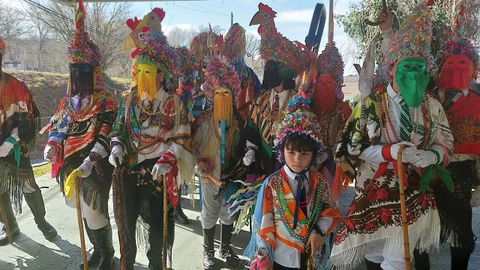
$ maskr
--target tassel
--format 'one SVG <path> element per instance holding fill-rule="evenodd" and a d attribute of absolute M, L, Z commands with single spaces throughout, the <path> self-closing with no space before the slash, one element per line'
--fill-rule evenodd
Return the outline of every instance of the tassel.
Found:
<path fill-rule="evenodd" d="M 142 101 L 143 95 L 146 92 L 148 95 L 148 99 L 153 100 L 157 98 L 157 87 L 156 80 L 157 68 L 146 64 L 139 64 L 137 72 L 138 86 L 138 99 Z"/>
<path fill-rule="evenodd" d="M 231 91 L 225 88 L 219 88 L 215 90 L 214 101 L 214 120 L 218 121 L 221 120 L 229 120 L 232 118 L 233 114 L 233 99 Z"/>
<path fill-rule="evenodd" d="M 226 131 L 226 120 L 220 120 L 221 134 L 221 150 L 220 148 L 221 156 L 221 164 L 223 165 L 225 161 L 225 157 L 226 141 L 225 135 Z"/>

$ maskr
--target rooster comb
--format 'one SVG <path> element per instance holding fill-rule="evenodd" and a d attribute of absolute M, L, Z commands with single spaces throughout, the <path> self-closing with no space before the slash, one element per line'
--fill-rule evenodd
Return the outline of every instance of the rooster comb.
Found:
<path fill-rule="evenodd" d="M 259 3 L 258 7 L 260 11 L 268 14 L 273 18 L 276 17 L 276 12 L 269 6 L 262 3 Z"/>

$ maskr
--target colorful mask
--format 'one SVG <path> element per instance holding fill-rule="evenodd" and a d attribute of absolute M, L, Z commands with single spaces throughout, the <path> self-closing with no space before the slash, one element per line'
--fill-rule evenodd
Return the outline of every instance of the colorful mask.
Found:
<path fill-rule="evenodd" d="M 138 96 L 139 100 L 144 99 L 144 93 L 148 94 L 148 100 L 153 100 L 157 98 L 157 85 L 156 81 L 157 75 L 157 68 L 151 65 L 145 64 L 138 64 L 137 69 L 138 91 Z"/>
<path fill-rule="evenodd" d="M 409 107 L 418 107 L 422 102 L 424 95 L 426 89 L 429 82 L 429 75 L 427 69 L 427 65 L 426 60 L 418 58 L 406 58 L 399 61 L 396 66 L 395 80 L 396 80 L 399 90 L 406 103 Z"/>
<path fill-rule="evenodd" d="M 233 98 L 232 94 L 230 90 L 225 88 L 217 88 L 214 92 L 214 119 L 217 120 L 229 120 L 232 118 L 233 114 Z"/>
<path fill-rule="evenodd" d="M 94 90 L 94 66 L 90 64 L 82 63 L 73 63 L 69 65 L 70 72 L 71 88 L 70 95 L 73 96 L 78 96 L 76 95 L 84 96 L 93 94 Z"/>
<path fill-rule="evenodd" d="M 452 55 L 447 58 L 442 65 L 442 69 L 437 81 L 437 86 L 442 89 L 463 90 L 469 88 L 469 83 L 472 78 L 473 74 L 473 64 L 471 60 L 465 55 L 458 54 L 456 55 Z"/>
<path fill-rule="evenodd" d="M 319 76 L 314 95 L 313 104 L 317 112 L 318 111 L 331 111 L 335 108 L 336 102 L 336 90 L 337 84 L 335 80 L 331 75 L 323 74 Z"/>

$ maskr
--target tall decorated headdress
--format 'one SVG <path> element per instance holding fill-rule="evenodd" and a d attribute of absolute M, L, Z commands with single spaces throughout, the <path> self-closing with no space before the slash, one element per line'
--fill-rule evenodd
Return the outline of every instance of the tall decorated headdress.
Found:
<path fill-rule="evenodd" d="M 3 38 L 0 35 L 0 54 L 3 55 L 4 55 L 4 54 L 6 50 L 6 44 Z"/>
<path fill-rule="evenodd" d="M 472 41 L 465 36 L 463 32 L 463 23 L 465 15 L 464 8 L 464 4 L 462 4 L 458 13 L 456 21 L 448 40 L 441 45 L 439 50 L 437 53 L 436 64 L 439 69 L 438 72 L 437 87 L 444 88 L 459 89 L 468 87 L 470 79 L 477 77 L 476 70 L 480 69 L 479 64 L 480 64 L 479 53 Z"/>
<path fill-rule="evenodd" d="M 167 39 L 161 29 L 161 23 L 165 16 L 164 10 L 160 8 L 155 8 L 141 19 L 135 18 L 127 20 L 127 25 L 132 31 L 124 43 L 124 49 L 136 48 L 130 55 L 134 60 L 132 71 L 132 85 L 138 84 L 139 94 L 141 97 L 144 86 L 150 97 L 153 98 L 156 94 L 157 89 L 155 85 L 154 78 L 145 76 L 139 76 L 138 72 L 144 73 L 144 70 L 139 70 L 140 65 L 147 70 L 148 74 L 161 72 L 166 79 L 173 79 L 176 66 L 176 57 L 174 49 L 167 43 Z"/>
<path fill-rule="evenodd" d="M 225 36 L 222 46 L 222 53 L 235 68 L 241 80 L 248 77 L 248 71 L 244 59 L 246 52 L 246 42 L 245 29 L 237 23 L 236 23 L 231 26 L 229 30 Z"/>
<path fill-rule="evenodd" d="M 276 17 L 276 12 L 270 7 L 260 2 L 258 6 L 258 11 L 252 18 L 249 25 L 259 25 L 258 32 L 261 37 L 260 46 L 260 54 L 265 62 L 272 60 L 279 62 L 288 68 L 283 71 L 286 78 L 287 77 L 294 77 L 297 75 L 302 73 L 308 66 L 308 53 L 305 52 L 305 47 L 300 44 L 301 43 L 291 41 L 278 32 L 275 26 L 274 18 Z"/>
<path fill-rule="evenodd" d="M 83 85 L 89 85 L 90 75 L 93 71 L 93 91 L 102 91 L 106 89 L 103 80 L 103 70 L 101 66 L 101 55 L 98 46 L 90 39 L 88 34 L 85 30 L 85 22 L 86 14 L 83 2 L 83 0 L 79 0 L 75 18 L 75 30 L 72 41 L 68 49 L 67 55 L 70 63 L 71 75 L 69 88 L 68 91 L 70 95 L 72 92 L 78 92 L 72 84 L 72 83 L 79 82 Z M 93 68 L 93 70 L 87 70 L 91 68 Z"/>
<path fill-rule="evenodd" d="M 330 1 L 329 10 L 329 22 L 328 41 L 325 48 L 319 56 L 316 61 L 317 66 L 316 67 L 319 75 L 329 75 L 334 79 L 336 83 L 335 94 L 338 99 L 343 100 L 344 96 L 342 90 L 344 79 L 343 77 L 344 73 L 344 64 L 343 59 L 334 41 L 334 23 L 333 8 L 332 1 Z M 322 94 L 322 91 L 319 92 L 317 98 L 321 98 Z"/>
<path fill-rule="evenodd" d="M 219 88 L 224 88 L 230 90 L 232 93 L 233 98 L 235 98 L 237 93 L 240 91 L 240 81 L 235 69 L 228 61 L 225 57 L 218 55 L 214 55 L 206 60 L 207 65 L 204 71 L 205 75 L 205 80 L 202 86 L 203 91 L 208 99 L 213 100 L 214 95 L 214 91 Z"/>
<path fill-rule="evenodd" d="M 312 111 L 310 105 L 310 101 L 305 94 L 295 95 L 289 102 L 284 119 L 280 123 L 276 123 L 274 127 L 276 136 L 274 143 L 274 148 L 277 153 L 277 157 L 281 164 L 285 162 L 283 151 L 283 147 L 289 136 L 303 136 L 311 138 L 314 142 L 315 148 L 314 150 L 317 156 L 323 151 L 321 137 L 321 127 L 316 116 Z"/>
<path fill-rule="evenodd" d="M 414 8 L 412 12 L 405 18 L 399 27 L 398 31 L 393 35 L 388 52 L 385 56 L 388 66 L 385 68 L 389 68 L 403 58 L 412 58 L 416 57 L 425 59 L 429 70 L 433 68 L 434 64 L 431 52 L 432 34 L 432 24 L 430 8 L 433 2 L 430 0 L 420 4 Z"/>
<path fill-rule="evenodd" d="M 68 56 L 70 63 L 89 64 L 99 67 L 101 62 L 101 57 L 99 49 L 95 43 L 89 38 L 88 34 L 85 30 L 85 21 L 86 15 L 83 0 L 79 0 L 78 5 L 77 11 L 75 17 L 75 31 L 72 42 L 68 48 Z"/>

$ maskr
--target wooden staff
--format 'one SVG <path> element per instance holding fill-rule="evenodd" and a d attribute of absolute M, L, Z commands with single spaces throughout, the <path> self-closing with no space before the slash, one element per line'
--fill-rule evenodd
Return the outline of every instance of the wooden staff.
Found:
<path fill-rule="evenodd" d="M 167 270 L 167 262 L 168 238 L 168 215 L 167 194 L 167 190 L 166 177 L 162 176 L 161 175 L 161 179 L 163 183 L 163 235 L 163 248 L 162 253 L 163 259 L 162 264 L 163 262 L 163 270 Z"/>
<path fill-rule="evenodd" d="M 409 241 L 408 223 L 407 222 L 406 206 L 404 186 L 404 181 L 406 181 L 404 171 L 404 167 L 402 161 L 402 153 L 405 145 L 400 145 L 397 156 L 397 162 L 398 172 L 400 195 L 401 216 L 402 220 L 402 226 L 404 245 L 404 253 L 406 264 L 406 270 L 410 270 L 411 268 L 410 248 Z"/>
<path fill-rule="evenodd" d="M 83 268 L 84 270 L 88 270 L 88 262 L 87 257 L 85 240 L 84 233 L 83 221 L 81 212 L 80 195 L 80 179 L 78 178 L 75 180 L 77 181 L 76 186 L 75 193 L 76 199 L 76 203 L 77 219 L 79 227 L 80 235 L 80 241 L 82 254 Z"/>
<path fill-rule="evenodd" d="M 3 222 L 5 226 L 8 238 L 8 242 L 9 244 L 12 243 L 12 233 L 9 221 L 8 222 L 7 217 L 5 207 L 1 198 L 0 201 L 0 213 L 2 217 Z M 6 192 L 4 196 L 8 196 L 10 195 Z"/>

